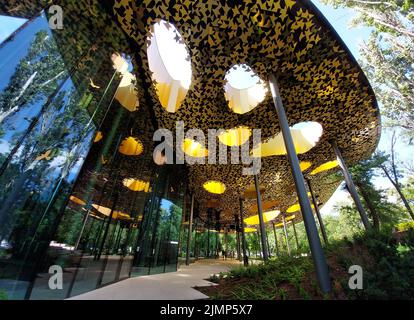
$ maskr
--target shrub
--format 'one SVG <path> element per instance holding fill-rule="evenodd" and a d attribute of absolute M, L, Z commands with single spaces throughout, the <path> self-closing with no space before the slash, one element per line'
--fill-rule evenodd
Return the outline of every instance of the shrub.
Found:
<path fill-rule="evenodd" d="M 229 279 L 220 274 L 220 278 L 231 286 L 231 279 L 235 280 L 231 293 L 220 297 L 224 299 L 290 299 L 294 298 L 305 299 L 326 299 L 330 298 L 349 299 L 414 299 L 414 230 L 410 230 L 398 241 L 391 232 L 379 232 L 373 231 L 357 235 L 352 240 L 348 239 L 332 242 L 325 247 L 325 253 L 332 272 L 334 288 L 333 293 L 328 297 L 321 294 L 316 282 L 314 268 L 311 257 L 299 257 L 281 256 L 257 265 L 244 266 L 236 267 L 227 273 Z M 348 286 L 348 267 L 357 264 L 363 268 L 363 290 L 351 290 Z"/>

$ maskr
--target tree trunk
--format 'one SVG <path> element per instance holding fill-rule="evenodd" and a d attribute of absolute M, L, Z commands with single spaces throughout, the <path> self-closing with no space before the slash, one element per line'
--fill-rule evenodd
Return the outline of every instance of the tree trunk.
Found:
<path fill-rule="evenodd" d="M 410 206 L 409 203 L 404 195 L 401 190 L 399 185 L 398 184 L 394 184 L 394 186 L 400 196 L 401 200 L 403 201 L 404 205 L 406 208 L 412 219 L 414 220 L 414 215 L 413 211 Z"/>
<path fill-rule="evenodd" d="M 373 221 L 373 225 L 376 230 L 379 230 L 380 226 L 379 216 L 374 204 L 373 204 L 362 183 L 358 181 L 354 182 L 357 186 L 364 200 L 366 205 L 370 212 Z"/>
<path fill-rule="evenodd" d="M 414 213 L 409 204 L 406 198 L 402 192 L 400 187 L 399 184 L 394 181 L 390 176 L 387 170 L 383 168 L 382 169 L 391 183 L 392 183 L 396 190 L 399 195 L 412 219 L 414 220 Z"/>

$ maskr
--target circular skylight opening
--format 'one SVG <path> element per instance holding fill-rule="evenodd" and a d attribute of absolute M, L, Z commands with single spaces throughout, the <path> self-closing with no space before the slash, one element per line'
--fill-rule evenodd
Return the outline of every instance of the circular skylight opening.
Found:
<path fill-rule="evenodd" d="M 322 135 L 323 131 L 322 125 L 317 122 L 310 121 L 308 122 L 303 122 L 296 124 L 295 125 L 291 127 L 291 129 L 300 131 L 300 133 L 306 140 L 309 145 L 313 145 L 312 147 L 316 145 Z"/>
<path fill-rule="evenodd" d="M 238 64 L 240 65 L 235 65 L 227 72 L 225 77 L 226 83 L 224 87 L 225 91 L 225 96 L 230 108 L 236 113 L 241 114 L 247 113 L 256 107 L 259 103 L 263 101 L 267 93 L 267 88 L 265 84 L 253 70 L 247 64 Z"/>
<path fill-rule="evenodd" d="M 147 50 L 149 67 L 152 72 L 152 78 L 156 83 L 156 89 L 162 106 L 169 112 L 175 112 L 185 97 L 191 83 L 192 74 L 190 57 L 184 41 L 176 28 L 167 21 L 162 20 L 153 25 L 153 30 L 148 40 L 149 44 Z"/>
<path fill-rule="evenodd" d="M 245 143 L 250 137 L 252 133 L 252 131 L 249 127 L 240 126 L 235 128 L 227 130 L 223 132 L 219 135 L 218 136 L 219 141 L 224 144 L 231 147 L 234 146 L 239 146 Z"/>
<path fill-rule="evenodd" d="M 307 152 L 317 145 L 317 143 L 321 137 L 323 132 L 323 128 L 319 123 L 315 122 L 302 122 L 290 127 L 291 134 L 295 148 L 296 154 L 302 154 Z M 253 149 L 253 157 L 264 157 L 278 155 L 284 155 L 287 153 L 284 142 L 283 136 L 281 132 L 280 132 L 266 142 L 261 143 Z"/>

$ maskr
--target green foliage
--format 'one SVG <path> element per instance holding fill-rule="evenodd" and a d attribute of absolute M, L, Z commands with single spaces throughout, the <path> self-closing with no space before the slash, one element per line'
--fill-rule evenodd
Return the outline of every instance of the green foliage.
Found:
<path fill-rule="evenodd" d="M 7 292 L 3 289 L 0 289 L 0 301 L 3 300 L 8 300 L 8 296 Z"/>
<path fill-rule="evenodd" d="M 284 299 L 288 299 L 288 294 L 286 290 L 283 286 L 287 284 L 293 286 L 297 290 L 299 295 L 304 299 L 311 299 L 311 295 L 302 285 L 303 279 L 305 275 L 313 270 L 313 266 L 311 260 L 305 257 L 293 258 L 288 256 L 284 256 L 276 259 L 272 259 L 267 262 L 258 264 L 252 264 L 247 267 L 239 266 L 232 269 L 227 273 L 222 273 L 218 275 L 213 275 L 209 281 L 218 282 L 222 280 L 236 281 L 241 279 L 251 281 L 252 285 L 247 285 L 243 283 L 237 285 L 232 289 L 232 293 L 236 299 L 272 299 L 277 298 Z M 294 258 L 294 263 L 291 262 Z"/>
<path fill-rule="evenodd" d="M 396 225 L 396 226 L 397 231 L 404 232 L 402 231 L 407 231 L 411 229 L 414 229 L 414 221 L 410 221 L 408 222 L 400 223 Z"/>
<path fill-rule="evenodd" d="M 411 230 L 407 237 L 398 242 L 391 233 L 374 231 L 362 234 L 357 234 L 352 240 L 346 239 L 332 242 L 324 248 L 332 272 L 333 281 L 340 284 L 339 288 L 335 286 L 332 294 L 324 295 L 320 292 L 316 282 L 313 263 L 311 257 L 297 257 L 283 256 L 264 263 L 251 265 L 247 267 L 241 266 L 234 268 L 228 272 L 213 276 L 211 280 L 230 287 L 228 295 L 222 292 L 212 296 L 213 298 L 228 299 L 333 299 L 410 299 L 414 298 L 414 230 Z M 363 268 L 363 290 L 351 290 L 348 286 L 348 268 L 356 263 Z"/>
<path fill-rule="evenodd" d="M 388 233 L 371 233 L 367 235 L 356 237 L 354 243 L 359 246 L 364 246 L 367 250 L 372 259 L 372 263 L 364 265 L 364 289 L 359 291 L 351 290 L 347 290 L 348 297 L 358 299 L 412 299 L 414 295 L 414 238 L 413 233 L 400 245 L 393 236 Z"/>
<path fill-rule="evenodd" d="M 412 94 L 414 87 L 414 26 L 414 1 L 410 0 L 369 1 L 347 0 L 322 0 L 323 3 L 332 5 L 337 8 L 346 7 L 354 9 L 357 15 L 352 22 L 353 25 L 361 25 L 371 27 L 373 31 L 368 41 L 361 46 L 362 64 L 369 79 L 373 82 L 375 91 L 382 104 L 382 112 L 389 120 L 389 125 L 398 126 L 406 130 L 406 135 L 412 139 L 414 135 L 414 98 Z"/>

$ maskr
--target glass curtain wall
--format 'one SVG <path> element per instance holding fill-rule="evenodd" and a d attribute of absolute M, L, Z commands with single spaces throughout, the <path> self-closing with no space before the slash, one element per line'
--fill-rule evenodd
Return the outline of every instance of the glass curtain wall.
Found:
<path fill-rule="evenodd" d="M 89 9 L 80 7 L 77 1 L 65 1 L 65 21 L 63 30 L 50 30 L 47 15 L 43 11 L 32 18 L 0 46 L 0 278 L 0 293 L 7 299 L 62 299 L 77 295 L 134 275 L 176 271 L 180 232 L 185 168 L 174 166 L 156 166 L 152 158 L 153 144 L 152 137 L 156 124 L 149 109 L 125 95 L 132 90 L 135 97 L 140 95 L 135 91 L 128 42 L 121 31 L 97 1 L 92 1 L 93 16 Z M 52 288 L 50 282 L 52 275 L 62 270 L 62 287 Z M 132 85 L 125 86 L 125 78 L 129 78 Z"/>
<path fill-rule="evenodd" d="M 177 166 L 163 166 L 157 170 L 155 177 L 154 189 L 150 199 L 146 205 L 144 217 L 141 226 L 137 244 L 136 253 L 132 269 L 132 276 L 153 274 L 172 271 L 176 271 L 178 262 L 178 253 L 182 216 L 183 201 L 185 189 L 185 181 L 183 178 L 185 175 L 184 169 Z"/>

